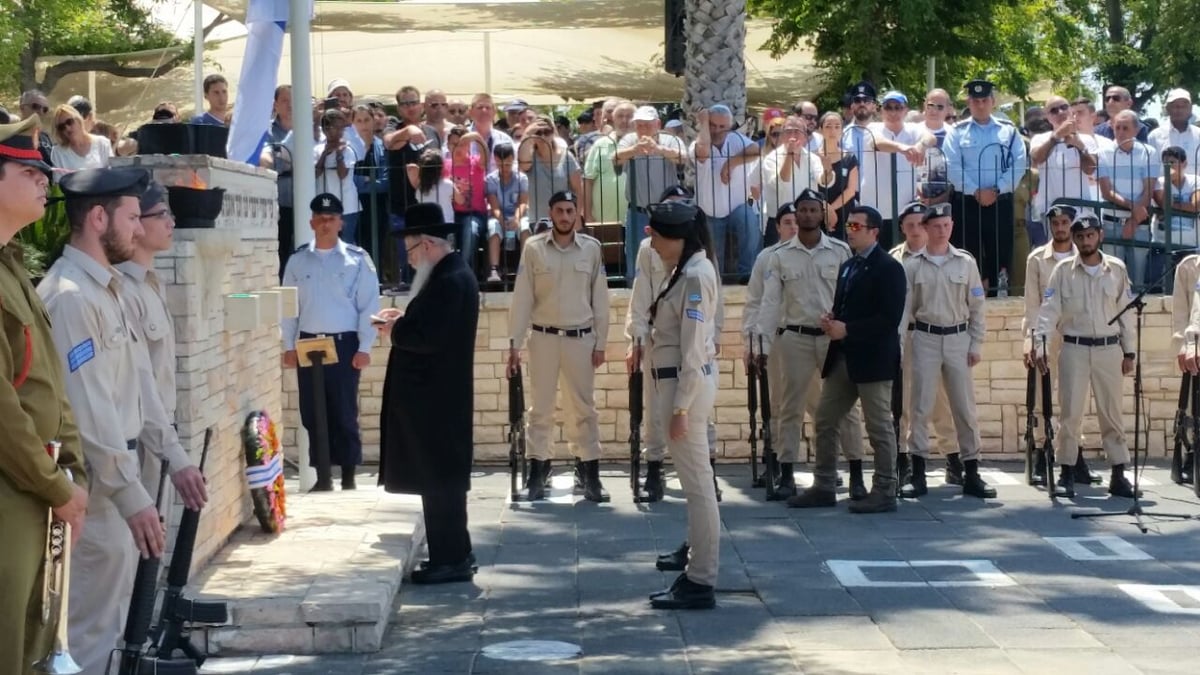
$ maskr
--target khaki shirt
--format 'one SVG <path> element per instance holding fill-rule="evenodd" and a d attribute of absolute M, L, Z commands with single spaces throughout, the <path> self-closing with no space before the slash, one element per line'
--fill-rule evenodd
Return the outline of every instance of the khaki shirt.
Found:
<path fill-rule="evenodd" d="M 819 327 L 821 317 L 831 311 L 840 266 L 853 255 L 849 246 L 822 233 L 816 245 L 810 250 L 796 237 L 774 249 L 768 259 L 763 276 L 764 289 L 757 320 L 757 332 L 764 334 L 776 334 L 777 328 L 792 325 Z"/>
<path fill-rule="evenodd" d="M 715 314 L 719 284 L 715 270 L 703 251 L 698 251 L 689 259 L 675 284 L 659 301 L 647 348 L 651 368 L 678 367 L 679 371 L 673 409 L 688 409 L 707 376 L 703 372 L 703 368 L 710 363 L 714 355 L 706 327 Z"/>
<path fill-rule="evenodd" d="M 649 332 L 649 308 L 668 279 L 668 275 L 660 256 L 650 247 L 650 238 L 645 238 L 640 243 L 635 265 L 635 275 L 631 291 L 625 326 L 625 335 L 631 342 L 639 339 L 645 342 Z M 709 332 L 714 348 L 717 337 L 723 329 L 724 319 L 724 308 L 722 294 L 718 292 L 716 316 L 715 320 L 710 322 L 711 328 Z"/>
<path fill-rule="evenodd" d="M 145 341 L 154 378 L 164 408 L 169 418 L 174 420 L 177 406 L 177 391 L 175 375 L 175 341 L 172 329 L 172 320 L 167 307 L 164 292 L 164 286 L 155 270 L 145 268 L 133 261 L 126 261 L 115 266 L 128 277 L 121 285 L 122 299 L 134 326 Z"/>
<path fill-rule="evenodd" d="M 985 294 L 975 259 L 966 251 L 950 246 L 940 266 L 932 260 L 926 249 L 913 255 L 904 263 L 908 288 L 903 326 L 919 321 L 936 326 L 946 327 L 967 323 L 970 340 L 969 353 L 980 354 L 985 331 L 984 310 Z"/>
<path fill-rule="evenodd" d="M 1050 277 L 1038 316 L 1035 339 L 1049 338 L 1056 334 L 1094 338 L 1119 336 L 1123 353 L 1134 353 L 1134 339 L 1129 322 L 1131 314 L 1126 311 L 1115 325 L 1107 323 L 1133 298 L 1125 264 L 1113 256 L 1102 254 L 1101 272 L 1095 276 L 1088 273 L 1077 254 L 1056 266 Z"/>
<path fill-rule="evenodd" d="M 6 498 L 18 491 L 48 507 L 64 505 L 73 496 L 71 481 L 60 467 L 70 468 L 76 485 L 87 486 L 80 438 L 68 403 L 62 368 L 55 347 L 48 316 L 25 271 L 19 246 L 11 243 L 0 249 L 0 362 L 0 498 Z M 61 443 L 58 465 L 51 459 L 44 446 L 54 439 Z M 0 510 L 8 508 L 4 499 L 0 499 Z"/>
<path fill-rule="evenodd" d="M 1200 254 L 1194 254 L 1186 257 L 1177 266 L 1175 272 L 1172 300 L 1172 335 L 1174 348 L 1177 353 L 1184 353 L 1187 346 L 1185 339 L 1185 332 L 1189 325 L 1192 312 L 1195 307 L 1193 296 L 1200 288 Z"/>
<path fill-rule="evenodd" d="M 174 438 L 173 456 L 182 453 L 157 393 L 141 339 L 130 324 L 120 298 L 122 278 L 114 268 L 100 263 L 69 244 L 38 287 L 52 322 L 54 339 L 66 371 L 66 390 L 79 427 L 85 457 L 92 470 L 91 495 L 111 500 L 124 519 L 154 504 L 141 482 L 137 452 L 128 449 L 128 440 L 146 440 L 148 449 L 159 455 L 165 448 L 150 446 L 152 438 Z"/>
<path fill-rule="evenodd" d="M 1023 351 L 1029 353 L 1031 346 L 1030 332 L 1035 329 L 1039 312 L 1051 274 L 1060 261 L 1055 255 L 1052 244 L 1048 243 L 1035 248 L 1027 257 L 1024 288 L 1025 314 L 1022 320 Z M 1073 244 L 1070 255 L 1077 253 Z"/>
<path fill-rule="evenodd" d="M 764 291 L 764 276 L 772 253 L 787 242 L 779 242 L 765 249 L 759 253 L 755 260 L 745 293 L 745 302 L 743 307 L 741 331 L 745 340 L 759 332 L 757 319 Z M 768 335 L 764 336 L 767 341 L 774 338 L 774 330 L 770 330 Z"/>
<path fill-rule="evenodd" d="M 514 290 L 509 319 L 511 334 L 515 347 L 522 348 L 531 324 L 564 329 L 592 328 L 596 336 L 596 349 L 603 349 L 607 341 L 609 300 L 600 242 L 587 234 L 575 233 L 573 240 L 565 249 L 554 243 L 552 230 L 529 238 L 523 250 Z"/>
<path fill-rule="evenodd" d="M 906 243 L 902 243 L 895 246 L 889 251 L 889 255 L 896 261 L 903 263 L 913 256 L 920 252 L 911 250 Z"/>

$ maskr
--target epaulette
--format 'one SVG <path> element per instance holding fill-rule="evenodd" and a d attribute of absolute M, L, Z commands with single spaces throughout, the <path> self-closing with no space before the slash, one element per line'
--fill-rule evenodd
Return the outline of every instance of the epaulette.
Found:
<path fill-rule="evenodd" d="M 958 122 L 954 124 L 954 128 L 960 128 L 964 129 L 968 127 L 972 121 L 972 117 L 967 117 L 967 118 Z"/>
<path fill-rule="evenodd" d="M 310 247 L 311 242 L 303 244 L 296 248 L 294 252 L 298 253 L 299 252 L 304 251 L 309 249 Z"/>
<path fill-rule="evenodd" d="M 356 255 L 361 256 L 366 256 L 367 252 L 363 248 L 353 244 L 346 244 L 345 246 L 348 251 Z"/>
<path fill-rule="evenodd" d="M 585 241 L 589 241 L 599 247 L 603 247 L 602 246 L 601 242 L 595 237 L 591 235 L 584 232 L 576 232 L 576 237 L 581 238 Z"/>

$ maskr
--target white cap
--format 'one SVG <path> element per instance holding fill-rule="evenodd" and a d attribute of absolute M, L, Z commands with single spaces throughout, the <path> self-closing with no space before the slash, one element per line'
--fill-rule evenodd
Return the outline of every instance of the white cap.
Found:
<path fill-rule="evenodd" d="M 654 107 L 646 105 L 637 108 L 633 116 L 633 121 L 659 121 L 659 116 L 657 111 Z"/>
<path fill-rule="evenodd" d="M 671 119 L 665 124 L 665 128 L 668 129 L 683 127 L 682 121 L 678 119 Z"/>
<path fill-rule="evenodd" d="M 1169 91 L 1166 97 L 1166 102 L 1169 103 L 1181 99 L 1187 100 L 1190 104 L 1191 100 L 1191 96 L 1187 90 L 1180 88 L 1176 88 Z"/>
<path fill-rule="evenodd" d="M 327 97 L 332 97 L 334 91 L 340 87 L 345 87 L 348 91 L 352 91 L 350 84 L 346 79 L 338 78 L 331 81 L 330 82 L 327 88 Z"/>

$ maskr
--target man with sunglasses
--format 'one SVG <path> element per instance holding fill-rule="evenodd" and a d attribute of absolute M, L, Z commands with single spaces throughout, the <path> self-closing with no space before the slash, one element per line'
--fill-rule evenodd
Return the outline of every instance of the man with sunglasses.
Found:
<path fill-rule="evenodd" d="M 936 88 L 929 91 L 925 97 L 923 114 L 924 130 L 935 137 L 937 147 L 941 148 L 948 130 L 947 125 L 948 117 L 953 115 L 954 109 L 948 93 L 944 89 Z"/>
<path fill-rule="evenodd" d="M 928 431 L 939 385 L 945 388 L 954 422 L 960 452 L 947 455 L 946 483 L 962 486 L 962 494 L 982 499 L 996 497 L 996 491 L 979 476 L 980 437 L 972 369 L 980 361 L 985 328 L 984 292 L 976 262 L 970 254 L 950 245 L 954 224 L 951 206 L 946 203 L 929 206 L 921 222 L 926 232 L 926 248 L 904 262 L 908 286 L 905 324 L 913 327 L 911 338 L 911 404 L 908 446 L 915 459 L 928 457 L 930 441 Z M 911 496 L 926 494 L 925 475 L 914 460 Z"/>
<path fill-rule="evenodd" d="M 778 145 L 775 149 L 768 152 L 762 162 L 761 191 L 764 208 L 770 216 L 767 220 L 763 246 L 770 246 L 777 242 L 775 228 L 775 216 L 782 206 L 792 203 L 801 193 L 831 184 L 834 178 L 832 171 L 827 174 L 820 158 L 809 150 L 808 125 L 800 115 L 790 115 L 784 120 Z"/>
<path fill-rule="evenodd" d="M 40 90 L 33 89 L 23 92 L 19 100 L 19 110 L 21 119 L 27 119 L 31 116 L 35 116 L 44 122 L 50 111 L 48 99 Z M 44 129 L 48 126 L 43 122 L 37 136 L 38 151 L 43 155 L 43 161 L 47 164 L 51 163 L 50 157 L 54 144 L 49 134 Z"/>
<path fill-rule="evenodd" d="M 1104 95 L 1104 108 L 1108 119 L 1095 127 L 1095 134 L 1110 140 L 1115 140 L 1113 124 L 1118 113 L 1133 108 L 1133 99 L 1128 89 L 1118 85 L 1111 85 L 1106 88 Z M 1142 143 L 1148 143 L 1150 127 L 1137 119 L 1138 127 L 1135 139 Z"/>
<path fill-rule="evenodd" d="M 966 82 L 970 117 L 957 123 L 947 135 L 943 148 L 947 162 L 950 182 L 955 186 L 951 202 L 958 233 L 954 241 L 979 261 L 984 288 L 997 283 L 1000 270 L 1011 270 L 1014 241 L 1014 192 L 1027 167 L 1026 145 L 1013 123 L 996 118 L 992 113 L 996 104 L 992 82 L 980 79 Z"/>
<path fill-rule="evenodd" d="M 1028 223 L 1029 245 L 1036 248 L 1048 242 L 1047 224 L 1040 216 L 1049 212 L 1051 205 L 1064 198 L 1094 200 L 1099 197 L 1094 178 L 1099 147 L 1094 136 L 1083 132 L 1077 124 L 1077 116 L 1066 99 L 1060 96 L 1050 96 L 1045 103 L 1045 115 L 1053 130 L 1034 135 L 1030 142 L 1030 161 L 1038 173 L 1038 187 L 1033 205 L 1034 220 Z"/>
<path fill-rule="evenodd" d="M 412 86 L 402 86 L 396 94 L 397 108 L 400 117 L 396 125 L 390 124 L 383 136 L 389 170 L 394 175 L 403 175 L 408 164 L 417 164 L 423 151 L 428 147 L 440 147 L 441 137 L 438 131 L 422 121 L 424 110 L 419 89 Z M 393 181 L 389 193 L 389 212 L 390 230 L 394 235 L 404 230 L 406 209 L 418 203 L 415 188 L 409 180 Z M 402 242 L 396 238 L 396 279 L 402 290 L 407 289 L 412 273 L 404 255 Z"/>
<path fill-rule="evenodd" d="M 865 164 L 860 164 L 860 202 L 879 211 L 884 220 L 879 243 L 886 248 L 890 245 L 896 215 L 916 194 L 917 176 L 913 166 L 924 162 L 926 149 L 936 147 L 937 142 L 934 136 L 925 132 L 921 124 L 904 122 L 908 111 L 907 98 L 901 91 L 887 91 L 882 99 L 883 121 L 867 124 L 867 130 L 873 151 L 864 152 Z M 893 176 L 896 187 L 893 195 Z M 904 153 L 902 158 L 894 153 Z"/>

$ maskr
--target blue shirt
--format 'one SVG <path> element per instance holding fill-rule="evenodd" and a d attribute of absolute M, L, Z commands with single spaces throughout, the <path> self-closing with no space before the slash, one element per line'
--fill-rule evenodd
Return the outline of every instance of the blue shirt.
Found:
<path fill-rule="evenodd" d="M 1027 169 L 1028 165 L 1025 145 L 1015 126 L 990 118 L 986 124 L 980 124 L 972 118 L 958 123 L 947 133 L 943 146 L 950 180 L 961 193 L 972 195 L 981 188 L 994 188 L 1001 194 L 1010 194 Z"/>
<path fill-rule="evenodd" d="M 339 239 L 336 246 L 327 252 L 314 251 L 312 243 L 303 245 L 288 259 L 283 277 L 282 286 L 293 286 L 297 288 L 299 304 L 299 317 L 283 319 L 281 323 L 284 349 L 290 351 L 295 349 L 298 333 L 326 334 L 358 332 L 360 353 L 370 353 L 376 332 L 369 317 L 379 310 L 379 284 L 376 271 L 369 257 L 361 247 L 347 244 Z"/>
<path fill-rule="evenodd" d="M 214 116 L 209 112 L 207 111 L 202 114 L 194 116 L 190 122 L 191 124 L 215 126 L 226 126 L 223 119 Z"/>

